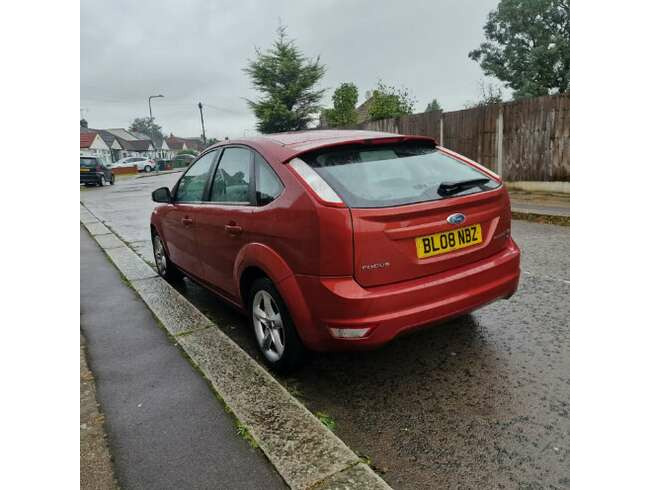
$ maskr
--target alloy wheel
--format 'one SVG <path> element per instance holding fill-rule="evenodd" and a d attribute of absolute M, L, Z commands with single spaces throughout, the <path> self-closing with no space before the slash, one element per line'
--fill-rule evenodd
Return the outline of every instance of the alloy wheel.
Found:
<path fill-rule="evenodd" d="M 254 329 L 257 340 L 261 350 L 265 357 L 271 362 L 275 362 L 281 358 L 284 352 L 286 339 L 284 326 L 281 314 L 277 304 L 269 292 L 261 290 L 254 295 L 252 308 Z"/>
<path fill-rule="evenodd" d="M 158 235 L 155 235 L 153 240 L 154 250 L 154 256 L 156 265 L 159 275 L 164 277 L 166 273 L 167 269 L 167 262 L 164 247 L 162 241 Z"/>

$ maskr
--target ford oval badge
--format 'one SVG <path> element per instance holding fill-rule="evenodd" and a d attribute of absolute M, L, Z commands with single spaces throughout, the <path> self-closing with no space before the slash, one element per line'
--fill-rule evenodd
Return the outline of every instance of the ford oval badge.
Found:
<path fill-rule="evenodd" d="M 465 215 L 461 213 L 456 213 L 447 217 L 447 222 L 451 224 L 459 224 L 463 223 L 465 219 Z"/>

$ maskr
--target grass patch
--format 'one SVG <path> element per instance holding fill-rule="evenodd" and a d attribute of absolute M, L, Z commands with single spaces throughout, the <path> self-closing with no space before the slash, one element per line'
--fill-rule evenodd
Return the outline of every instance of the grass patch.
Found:
<path fill-rule="evenodd" d="M 315 415 L 322 424 L 329 429 L 329 430 L 334 431 L 336 424 L 335 420 L 329 415 L 323 412 L 316 412 Z"/>
<path fill-rule="evenodd" d="M 250 446 L 256 449 L 259 447 L 257 443 L 250 433 L 246 426 L 238 420 L 236 422 L 236 431 L 238 435 L 248 442 Z"/>
<path fill-rule="evenodd" d="M 561 216 L 543 215 L 531 213 L 525 213 L 512 211 L 512 219 L 529 221 L 537 223 L 558 225 L 561 226 L 570 226 L 570 217 Z"/>

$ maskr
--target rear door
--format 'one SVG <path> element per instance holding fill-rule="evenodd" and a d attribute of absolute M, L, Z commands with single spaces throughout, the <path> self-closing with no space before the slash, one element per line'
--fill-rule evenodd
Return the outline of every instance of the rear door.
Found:
<path fill-rule="evenodd" d="M 191 274 L 202 278 L 202 269 L 196 244 L 195 228 L 196 213 L 204 202 L 204 195 L 211 173 L 215 152 L 210 152 L 198 159 L 185 173 L 180 179 L 175 188 L 171 209 L 165 214 L 162 222 L 164 236 L 172 262 Z"/>
<path fill-rule="evenodd" d="M 253 153 L 249 148 L 238 146 L 229 146 L 223 150 L 214 174 L 205 205 L 196 211 L 196 223 L 197 243 L 206 282 L 215 287 L 234 299 L 239 297 L 234 276 L 234 263 L 239 252 L 248 239 L 250 218 L 253 201 Z"/>
<path fill-rule="evenodd" d="M 303 157 L 339 195 L 349 207 L 352 219 L 354 251 L 354 277 L 363 286 L 377 286 L 427 276 L 463 266 L 492 255 L 505 246 L 504 229 L 509 226 L 510 215 L 507 195 L 496 178 L 450 156 L 427 142 L 360 145 L 324 150 Z M 454 193 L 442 192 L 449 184 L 478 180 L 479 184 L 457 189 Z"/>

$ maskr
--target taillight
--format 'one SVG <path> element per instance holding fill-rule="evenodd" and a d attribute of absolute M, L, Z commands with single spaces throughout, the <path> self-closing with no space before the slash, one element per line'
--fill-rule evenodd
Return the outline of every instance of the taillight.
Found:
<path fill-rule="evenodd" d="M 318 173 L 300 158 L 294 158 L 288 164 L 303 181 L 313 192 L 319 200 L 328 205 L 343 207 L 344 203 L 336 193 Z"/>

